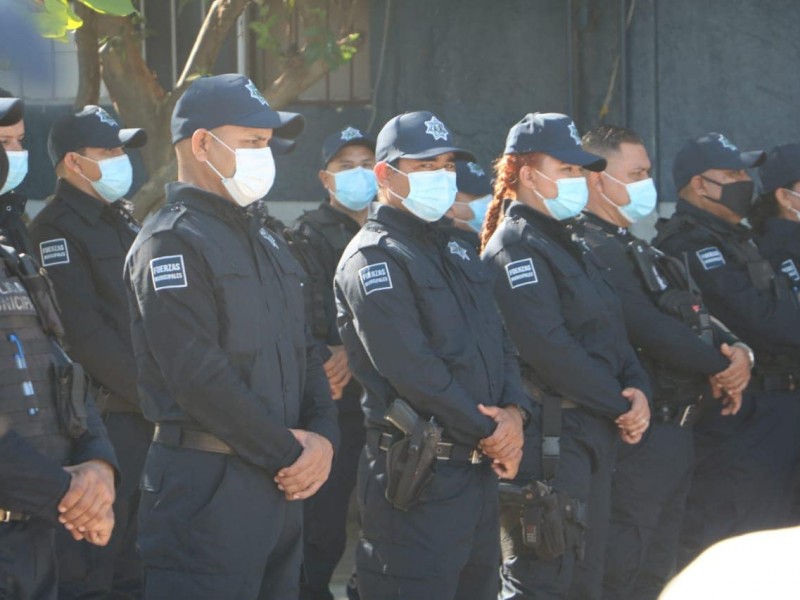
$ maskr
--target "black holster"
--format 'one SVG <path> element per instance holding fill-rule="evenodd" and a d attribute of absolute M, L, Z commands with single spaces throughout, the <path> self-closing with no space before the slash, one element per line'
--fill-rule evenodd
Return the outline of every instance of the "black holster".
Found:
<path fill-rule="evenodd" d="M 432 421 L 422 420 L 405 401 L 397 398 L 387 412 L 386 419 L 403 432 L 404 436 L 389 447 L 386 454 L 386 463 L 387 483 L 385 497 L 395 508 L 406 511 L 417 504 L 422 494 L 431 482 L 435 471 L 436 455 L 436 448 L 441 439 L 443 430 Z"/>
<path fill-rule="evenodd" d="M 585 503 L 553 488 L 542 481 L 534 481 L 524 486 L 501 482 L 500 488 L 501 518 L 501 542 L 504 559 L 513 556 L 534 556 L 543 560 L 550 560 L 563 555 L 569 550 L 574 550 L 579 559 L 583 558 L 584 546 L 584 537 L 587 521 L 587 508 Z"/>
<path fill-rule="evenodd" d="M 70 438 L 77 439 L 87 431 L 87 396 L 91 389 L 88 378 L 80 364 L 72 361 L 55 340 L 51 340 L 52 350 L 54 358 L 53 366 L 55 387 L 55 402 L 60 425 L 64 434 Z"/>

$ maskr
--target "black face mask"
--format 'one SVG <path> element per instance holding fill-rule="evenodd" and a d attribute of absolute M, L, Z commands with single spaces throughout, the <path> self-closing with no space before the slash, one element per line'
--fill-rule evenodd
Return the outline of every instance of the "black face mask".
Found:
<path fill-rule="evenodd" d="M 754 189 L 754 184 L 751 180 L 739 181 L 723 184 L 707 177 L 701 175 L 702 178 L 715 184 L 721 187 L 721 195 L 719 200 L 715 200 L 706 196 L 706 198 L 712 201 L 723 205 L 738 215 L 743 218 L 747 216 L 751 207 Z"/>

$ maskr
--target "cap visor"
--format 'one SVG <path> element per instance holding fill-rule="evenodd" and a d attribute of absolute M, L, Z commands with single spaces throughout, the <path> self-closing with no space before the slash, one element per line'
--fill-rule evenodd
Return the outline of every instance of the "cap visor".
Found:
<path fill-rule="evenodd" d="M 274 111 L 266 107 L 262 110 L 259 110 L 244 117 L 235 122 L 227 124 L 238 126 L 265 129 L 272 129 L 276 136 L 286 139 L 292 139 L 301 133 L 304 128 L 304 119 L 301 114 L 278 111 Z"/>
<path fill-rule="evenodd" d="M 24 102 L 18 98 L 0 98 L 0 126 L 6 126 L 14 124 L 18 122 L 22 119 L 24 112 Z"/>
<path fill-rule="evenodd" d="M 759 150 L 753 151 L 743 152 L 739 155 L 742 162 L 743 168 L 753 168 L 762 165 L 765 161 L 767 156 L 766 152 Z"/>
<path fill-rule="evenodd" d="M 122 146 L 132 148 L 138 148 L 144 146 L 148 138 L 145 129 L 133 128 L 121 129 L 119 133 L 119 140 Z"/>
<path fill-rule="evenodd" d="M 545 153 L 566 163 L 580 166 L 588 170 L 597 172 L 605 170 L 606 164 L 606 160 L 599 156 L 580 150 L 570 150 L 566 151 L 555 151 L 551 152 L 543 151 Z"/>
<path fill-rule="evenodd" d="M 269 147 L 271 148 L 274 155 L 287 155 L 292 153 L 295 149 L 297 145 L 295 141 L 272 136 L 269 142 Z"/>
<path fill-rule="evenodd" d="M 430 158 L 451 152 L 455 154 L 455 160 L 476 161 L 476 159 L 474 155 L 462 149 L 454 147 L 437 147 L 422 152 L 410 154 L 406 153 L 401 154 L 398 158 L 403 158 L 417 160 Z"/>

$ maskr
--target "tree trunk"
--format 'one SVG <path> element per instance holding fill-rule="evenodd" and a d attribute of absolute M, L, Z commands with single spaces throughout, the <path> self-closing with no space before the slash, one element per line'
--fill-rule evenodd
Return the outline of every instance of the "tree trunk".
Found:
<path fill-rule="evenodd" d="M 78 29 L 75 34 L 75 39 L 78 51 L 79 86 L 74 105 L 74 110 L 80 110 L 87 104 L 99 104 L 99 96 L 101 79 L 98 49 L 98 34 L 97 13 L 81 3 L 76 3 L 75 8 L 77 14 L 83 21 L 83 26 Z"/>

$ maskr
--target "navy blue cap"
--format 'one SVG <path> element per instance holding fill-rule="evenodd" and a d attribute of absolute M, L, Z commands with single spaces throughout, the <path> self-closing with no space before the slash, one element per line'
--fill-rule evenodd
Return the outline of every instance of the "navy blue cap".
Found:
<path fill-rule="evenodd" d="M 723 169 L 736 170 L 753 168 L 762 164 L 767 156 L 762 150 L 742 152 L 721 133 L 712 132 L 687 141 L 678 152 L 673 163 L 673 177 L 676 188 L 680 190 L 686 186 L 693 177 L 711 169 Z"/>
<path fill-rule="evenodd" d="M 274 156 L 287 155 L 292 153 L 296 147 L 296 141 L 273 136 L 270 140 L 268 144 Z"/>
<path fill-rule="evenodd" d="M 323 168 L 327 166 L 334 156 L 343 148 L 350 145 L 359 145 L 369 148 L 374 154 L 375 150 L 375 141 L 357 128 L 348 125 L 347 127 L 328 136 L 324 141 L 322 147 L 322 162 Z"/>
<path fill-rule="evenodd" d="M 51 129 L 48 138 L 48 152 L 54 167 L 58 164 L 67 153 L 89 147 L 102 148 L 129 147 L 134 148 L 143 146 L 147 141 L 147 135 L 144 129 L 136 128 L 123 129 L 115 119 L 101 107 L 93 105 L 87 105 L 80 112 L 63 115 L 56 120 Z"/>
<path fill-rule="evenodd" d="M 376 145 L 376 162 L 391 162 L 400 158 L 415 159 L 421 159 L 430 158 L 450 152 L 455 153 L 455 158 L 470 161 L 475 160 L 474 156 L 468 152 L 452 145 L 452 134 L 441 120 L 436 117 L 433 113 L 425 111 L 417 111 L 403 114 L 396 116 L 387 122 L 378 134 Z"/>
<path fill-rule="evenodd" d="M 592 171 L 601 171 L 605 169 L 606 159 L 582 150 L 580 135 L 573 121 L 569 116 L 558 113 L 538 113 L 529 113 L 510 129 L 506 141 L 505 154 L 521 154 L 537 152 L 546 154 L 571 165 L 577 165 Z"/>
<path fill-rule="evenodd" d="M 484 196 L 493 192 L 490 180 L 482 166 L 476 162 L 456 160 L 456 183 L 458 191 L 475 196 Z"/>
<path fill-rule="evenodd" d="M 304 119 L 300 114 L 272 110 L 267 101 L 252 81 L 243 75 L 236 73 L 197 78 L 176 103 L 171 119 L 172 144 L 192 136 L 197 129 L 211 130 L 226 125 L 266 129 L 273 129 L 276 136 L 286 139 L 292 139 L 301 133 L 304 127 Z"/>
<path fill-rule="evenodd" d="M 800 144 L 794 143 L 776 147 L 769 152 L 765 161 L 759 170 L 763 193 L 769 193 L 783 187 L 788 187 L 800 180 Z"/>
<path fill-rule="evenodd" d="M 0 126 L 7 126 L 12 125 L 18 122 L 22 119 L 24 112 L 24 103 L 21 99 L 12 97 L 2 97 L 0 100 Z"/>

